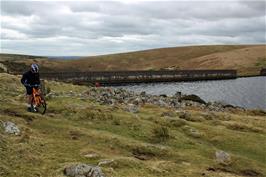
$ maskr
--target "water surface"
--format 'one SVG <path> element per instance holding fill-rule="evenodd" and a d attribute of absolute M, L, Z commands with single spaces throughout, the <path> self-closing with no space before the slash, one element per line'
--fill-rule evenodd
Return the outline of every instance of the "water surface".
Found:
<path fill-rule="evenodd" d="M 140 92 L 144 91 L 149 94 L 158 95 L 165 94 L 169 96 L 174 95 L 178 90 L 185 94 L 195 94 L 199 96 L 206 101 L 217 101 L 242 107 L 249 108 L 266 109 L 266 77 L 255 77 L 241 78 L 230 80 L 207 81 L 185 82 L 162 83 L 142 84 L 129 85 L 125 86 L 119 86 L 131 91 Z"/>

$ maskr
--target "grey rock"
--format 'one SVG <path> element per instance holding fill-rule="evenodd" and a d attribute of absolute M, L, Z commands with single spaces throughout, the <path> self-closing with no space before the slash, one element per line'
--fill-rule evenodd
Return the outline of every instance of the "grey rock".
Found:
<path fill-rule="evenodd" d="M 88 153 L 90 154 L 85 154 L 84 157 L 89 158 L 99 158 L 101 156 L 99 154 L 95 153 Z"/>
<path fill-rule="evenodd" d="M 179 100 L 174 98 L 169 101 L 169 106 L 172 107 L 176 108 L 180 108 L 181 105 L 179 101 L 177 101 Z"/>
<path fill-rule="evenodd" d="M 216 151 L 215 153 L 216 161 L 220 164 L 227 165 L 231 163 L 231 158 L 230 154 L 229 154 L 226 152 L 219 150 L 221 151 Z"/>
<path fill-rule="evenodd" d="M 181 98 L 182 94 L 182 93 L 178 91 L 178 92 L 175 93 L 174 96 L 175 97 L 179 99 Z"/>
<path fill-rule="evenodd" d="M 199 131 L 192 127 L 185 125 L 182 129 L 184 130 L 186 134 L 192 137 L 196 138 L 200 138 L 202 135 Z"/>
<path fill-rule="evenodd" d="M 167 107 L 168 106 L 166 102 L 160 99 L 159 101 L 158 99 L 158 105 L 161 107 Z"/>
<path fill-rule="evenodd" d="M 6 121 L 8 122 L 3 122 L 3 126 L 6 133 L 18 135 L 20 135 L 20 131 L 18 127 L 12 122 Z"/>
<path fill-rule="evenodd" d="M 209 111 L 222 112 L 226 109 L 224 108 L 222 103 L 216 102 L 212 102 L 214 103 L 209 103 L 207 104 L 207 108 Z"/>
<path fill-rule="evenodd" d="M 139 111 L 139 107 L 136 105 L 132 104 L 128 104 L 126 108 L 126 111 L 133 113 L 138 113 Z"/>
<path fill-rule="evenodd" d="M 186 112 L 180 112 L 179 114 L 179 118 L 184 119 L 190 121 L 192 119 L 192 115 L 190 113 Z"/>
<path fill-rule="evenodd" d="M 181 97 L 181 100 L 189 100 L 195 102 L 201 103 L 202 104 L 206 104 L 206 102 L 198 96 L 193 94 L 191 95 L 185 95 Z"/>
<path fill-rule="evenodd" d="M 191 128 L 189 129 L 189 133 L 192 137 L 196 138 L 200 138 L 202 136 L 200 132 L 197 130 L 193 128 Z"/>
<path fill-rule="evenodd" d="M 146 92 L 144 91 L 139 94 L 144 97 L 146 96 Z"/>
<path fill-rule="evenodd" d="M 105 160 L 101 160 L 98 164 L 98 166 L 106 165 L 111 164 L 115 161 L 112 159 L 107 159 Z"/>
<path fill-rule="evenodd" d="M 143 102 L 141 98 L 138 97 L 135 99 L 134 100 L 132 103 L 136 105 L 141 105 Z"/>
<path fill-rule="evenodd" d="M 72 177 L 104 177 L 104 175 L 100 167 L 96 166 L 93 166 L 85 164 L 76 164 L 78 165 L 73 165 L 65 168 L 64 170 L 64 174 L 67 176 Z"/>
<path fill-rule="evenodd" d="M 212 112 L 203 112 L 205 113 L 201 113 L 201 116 L 206 120 L 214 120 L 217 116 Z"/>
<path fill-rule="evenodd" d="M 141 106 L 147 103 L 155 105 L 162 107 L 173 108 L 180 109 L 178 108 L 195 107 L 200 108 L 209 111 L 222 112 L 226 110 L 237 109 L 237 108 L 221 103 L 215 102 L 211 103 L 207 103 L 196 95 L 183 95 L 179 92 L 172 96 L 162 95 L 161 96 L 155 95 L 151 95 L 144 92 L 138 93 L 119 88 L 120 89 L 112 88 L 90 88 L 89 90 L 83 93 L 83 97 L 86 97 L 95 100 L 101 104 L 109 105 L 122 104 L 126 105 L 131 104 Z"/>

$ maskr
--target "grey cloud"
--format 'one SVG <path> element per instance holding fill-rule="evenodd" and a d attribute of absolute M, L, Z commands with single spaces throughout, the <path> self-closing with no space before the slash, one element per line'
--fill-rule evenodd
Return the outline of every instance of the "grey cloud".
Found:
<path fill-rule="evenodd" d="M 119 52 L 171 46 L 201 44 L 234 43 L 266 43 L 265 1 L 245 2 L 240 1 L 218 2 L 203 1 L 199 2 L 185 2 L 181 1 L 177 2 L 172 1 L 164 2 L 142 2 L 130 4 L 119 2 L 12 2 L 2 1 L 1 8 L 3 20 L 1 27 L 6 33 L 1 33 L 2 47 L 2 51 L 26 51 L 30 53 L 52 55 L 51 52 L 55 52 L 59 55 L 68 52 L 72 55 L 91 54 L 99 54 Z M 12 37 L 13 33 L 17 36 Z"/>

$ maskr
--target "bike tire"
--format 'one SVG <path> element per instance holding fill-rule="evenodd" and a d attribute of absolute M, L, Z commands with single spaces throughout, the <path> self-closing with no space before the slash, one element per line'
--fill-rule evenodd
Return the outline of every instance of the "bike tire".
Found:
<path fill-rule="evenodd" d="M 39 106 L 35 107 L 35 108 L 37 111 L 35 112 L 38 112 L 42 114 L 43 116 L 45 114 L 47 107 L 46 101 L 45 101 L 43 97 L 41 97 L 42 101 L 43 101 Z M 34 109 L 34 98 L 33 98 L 31 102 L 31 110 L 35 110 Z M 31 111 L 33 112 L 35 111 Z"/>
<path fill-rule="evenodd" d="M 40 112 L 42 115 L 44 115 L 46 111 L 47 107 L 46 103 L 43 103 L 37 108 L 39 113 Z M 40 108 L 42 108 L 40 109 Z M 41 110 L 41 111 L 40 111 Z"/>

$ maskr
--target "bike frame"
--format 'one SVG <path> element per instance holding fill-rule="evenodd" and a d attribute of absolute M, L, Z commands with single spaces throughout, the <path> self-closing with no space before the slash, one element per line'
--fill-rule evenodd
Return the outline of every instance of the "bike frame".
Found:
<path fill-rule="evenodd" d="M 32 94 L 33 100 L 35 105 L 38 106 L 43 102 L 43 100 L 41 96 L 41 92 L 40 89 L 33 88 L 33 93 Z"/>

